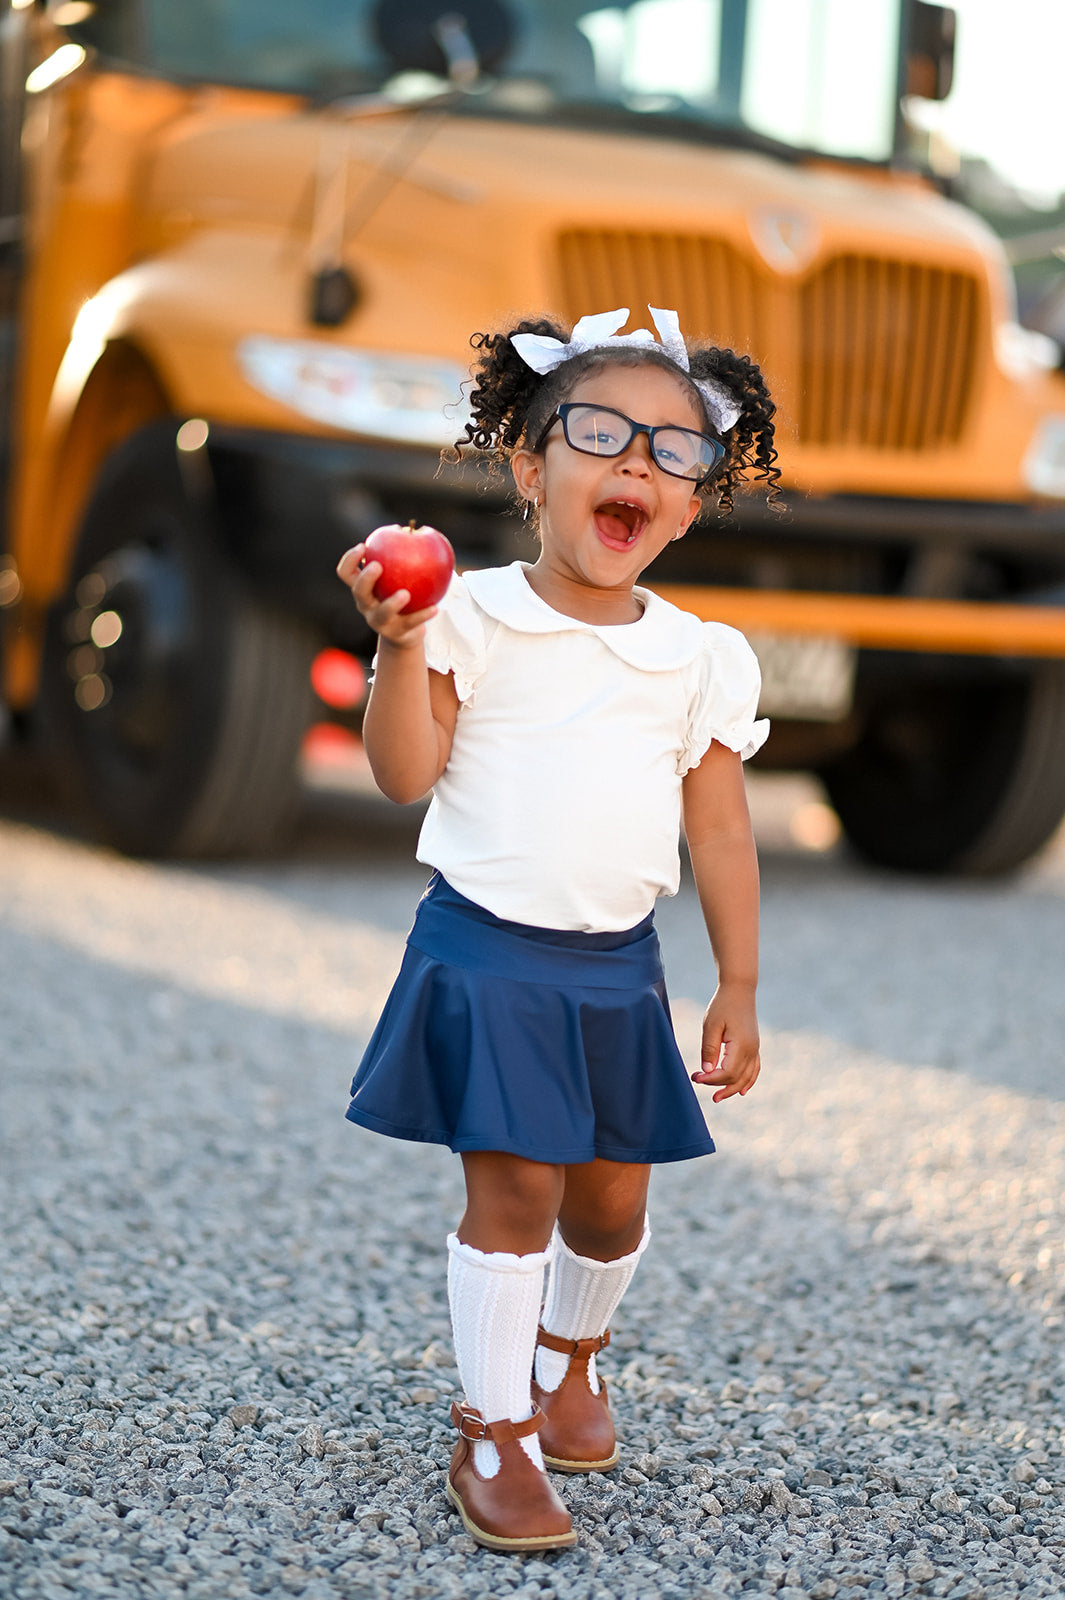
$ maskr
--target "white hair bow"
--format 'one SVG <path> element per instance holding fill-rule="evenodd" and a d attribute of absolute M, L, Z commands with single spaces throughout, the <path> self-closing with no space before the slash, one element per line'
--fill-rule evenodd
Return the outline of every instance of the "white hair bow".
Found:
<path fill-rule="evenodd" d="M 549 336 L 525 333 L 511 334 L 511 342 L 523 361 L 536 372 L 545 374 L 576 357 L 594 349 L 634 347 L 655 349 L 668 356 L 686 373 L 690 371 L 688 355 L 676 311 L 648 306 L 658 337 L 643 328 L 624 335 L 617 332 L 629 318 L 629 308 L 584 316 L 576 323 L 568 344 Z M 742 409 L 726 386 L 714 379 L 692 379 L 707 405 L 710 417 L 719 433 L 725 434 L 740 417 Z"/>

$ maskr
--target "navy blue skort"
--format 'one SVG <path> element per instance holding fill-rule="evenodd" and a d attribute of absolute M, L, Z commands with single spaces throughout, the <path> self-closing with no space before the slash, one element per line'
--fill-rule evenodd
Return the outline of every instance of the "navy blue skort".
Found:
<path fill-rule="evenodd" d="M 499 919 L 434 874 L 418 908 L 398 977 L 353 1081 L 347 1119 L 392 1137 L 447 1145 L 454 1151 L 493 1150 L 555 1164 L 583 1163 L 598 1158 L 635 1163 L 669 1162 L 713 1153 L 714 1145 L 675 1040 L 653 913 L 629 931 L 592 934 L 540 928 Z"/>

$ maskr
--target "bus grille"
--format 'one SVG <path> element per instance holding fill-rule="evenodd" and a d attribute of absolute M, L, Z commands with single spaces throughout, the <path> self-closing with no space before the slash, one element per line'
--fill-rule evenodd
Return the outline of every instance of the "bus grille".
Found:
<path fill-rule="evenodd" d="M 764 368 L 786 423 L 801 444 L 892 451 L 928 451 L 956 442 L 962 434 L 972 396 L 975 364 L 980 353 L 981 304 L 979 279 L 965 272 L 854 254 L 831 258 L 801 280 L 772 276 L 728 241 L 694 235 L 585 229 L 565 231 L 558 239 L 560 304 L 571 320 L 584 312 L 626 304 L 640 323 L 647 303 L 677 308 L 686 332 L 750 354 Z"/>
<path fill-rule="evenodd" d="M 978 343 L 979 299 L 977 282 L 971 275 L 912 263 L 846 255 L 830 260 L 800 290 L 798 300 L 799 367 L 802 375 L 796 417 L 799 438 L 810 444 L 856 446 L 887 450 L 931 449 L 955 442 L 961 435 L 972 390 L 973 364 Z"/>

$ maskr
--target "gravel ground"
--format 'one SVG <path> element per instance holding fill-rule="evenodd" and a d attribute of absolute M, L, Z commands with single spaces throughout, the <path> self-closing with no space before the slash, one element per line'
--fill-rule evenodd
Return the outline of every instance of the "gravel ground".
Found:
<path fill-rule="evenodd" d="M 0 823 L 0 1596 L 305 1596 L 310 1600 L 508 1595 L 564 1599 L 784 1594 L 790 1600 L 950 1594 L 962 1600 L 1065 1595 L 1064 1072 L 1065 838 L 1016 884 L 989 887 L 912 885 L 789 848 L 775 788 L 755 790 L 766 855 L 766 1073 L 749 1099 L 711 1111 L 718 1156 L 657 1171 L 653 1188 L 654 1245 L 619 1316 L 608 1360 L 625 1453 L 616 1475 L 561 1483 L 580 1534 L 576 1550 L 533 1559 L 478 1551 L 445 1505 L 441 1484 L 452 1441 L 445 1410 L 457 1383 L 448 1340 L 443 1237 L 460 1209 L 460 1169 L 447 1152 L 381 1140 L 342 1121 L 350 1070 L 395 970 L 422 873 L 410 860 L 411 819 L 360 801 L 319 820 L 291 859 L 271 866 L 200 869 L 138 865 L 12 819 Z M 688 887 L 660 915 L 681 1038 L 694 1046 L 708 965 L 695 901 Z"/>

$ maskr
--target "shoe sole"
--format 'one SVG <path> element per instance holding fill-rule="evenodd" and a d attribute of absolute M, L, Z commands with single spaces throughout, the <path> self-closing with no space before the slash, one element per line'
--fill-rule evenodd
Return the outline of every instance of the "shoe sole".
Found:
<path fill-rule="evenodd" d="M 610 1458 L 596 1461 L 579 1461 L 556 1458 L 544 1453 L 543 1458 L 545 1465 L 552 1470 L 564 1473 L 610 1472 L 617 1464 L 619 1459 L 619 1450 L 616 1449 Z"/>
<path fill-rule="evenodd" d="M 562 1534 L 508 1538 L 492 1534 L 482 1529 L 470 1518 L 458 1493 L 449 1480 L 445 1486 L 448 1499 L 458 1512 L 466 1530 L 478 1544 L 490 1549 L 503 1552 L 536 1550 L 571 1547 L 577 1542 L 577 1535 L 575 1530 Z"/>

